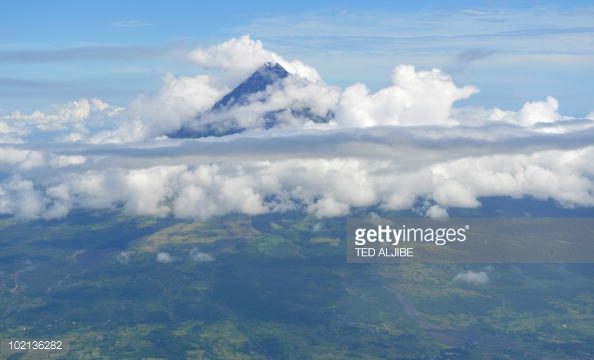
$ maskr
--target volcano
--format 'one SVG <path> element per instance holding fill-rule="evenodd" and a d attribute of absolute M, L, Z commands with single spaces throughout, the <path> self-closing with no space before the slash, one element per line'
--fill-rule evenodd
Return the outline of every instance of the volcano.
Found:
<path fill-rule="evenodd" d="M 265 91 L 271 86 L 282 90 L 282 81 L 292 76 L 284 67 L 277 63 L 267 62 L 260 67 L 245 80 L 218 101 L 207 111 L 197 116 L 197 118 L 189 122 L 176 132 L 168 135 L 172 138 L 195 138 L 213 136 L 222 136 L 241 132 L 247 129 L 239 124 L 239 120 L 230 115 L 230 111 L 258 102 L 265 103 L 269 96 Z M 287 111 L 293 116 L 304 118 L 317 122 L 326 122 L 334 115 L 330 112 L 325 118 L 315 114 L 307 106 L 293 109 L 277 109 L 261 114 L 262 123 L 260 127 L 267 129 L 275 126 L 278 122 L 278 118 L 281 113 Z M 298 78 L 302 81 L 306 79 Z M 274 92 L 274 88 L 269 90 Z"/>
<path fill-rule="evenodd" d="M 220 111 L 235 106 L 244 106 L 250 103 L 249 97 L 264 90 L 268 87 L 289 76 L 289 74 L 280 64 L 268 62 L 259 68 L 249 77 L 221 99 L 213 105 L 210 111 L 213 112 Z"/>

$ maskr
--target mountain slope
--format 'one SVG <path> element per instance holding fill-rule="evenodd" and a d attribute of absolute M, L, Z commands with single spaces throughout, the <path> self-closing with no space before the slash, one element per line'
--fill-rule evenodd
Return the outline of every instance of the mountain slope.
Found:
<path fill-rule="evenodd" d="M 222 136 L 241 132 L 246 130 L 246 126 L 240 125 L 243 123 L 237 117 L 238 110 L 258 102 L 265 103 L 268 99 L 270 94 L 263 93 L 269 86 L 277 86 L 282 89 L 281 81 L 293 76 L 278 63 L 266 62 L 245 80 L 213 105 L 208 111 L 201 114 L 193 121 L 185 125 L 174 133 L 167 135 L 173 138 L 194 138 L 212 136 Z M 260 113 L 257 127 L 266 129 L 271 128 L 278 124 L 284 113 L 291 116 L 318 122 L 325 122 L 334 116 L 330 111 L 325 117 L 317 115 L 307 106 L 299 106 L 294 108 L 275 108 Z"/>
<path fill-rule="evenodd" d="M 280 64 L 268 62 L 263 65 L 244 81 L 229 93 L 211 107 L 211 111 L 220 111 L 226 108 L 237 105 L 241 106 L 249 104 L 249 96 L 265 90 L 267 86 L 272 85 L 281 79 L 288 78 L 289 74 Z"/>

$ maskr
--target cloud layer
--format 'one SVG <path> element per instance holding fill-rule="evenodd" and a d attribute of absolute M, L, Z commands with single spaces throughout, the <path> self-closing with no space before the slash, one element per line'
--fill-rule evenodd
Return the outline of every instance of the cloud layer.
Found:
<path fill-rule="evenodd" d="M 315 69 L 297 60 L 288 61 L 263 47 L 262 43 L 245 36 L 206 48 L 195 49 L 187 56 L 202 67 L 220 69 L 220 76 L 210 75 L 181 76 L 165 74 L 162 88 L 156 93 L 142 95 L 126 106 L 114 106 L 99 99 L 79 99 L 47 110 L 24 113 L 16 111 L 0 116 L 0 213 L 26 218 L 60 218 L 77 208 L 120 209 L 131 214 L 204 219 L 229 213 L 257 214 L 298 210 L 324 217 L 343 216 L 356 208 L 377 207 L 394 210 L 413 208 L 423 201 L 423 213 L 433 218 L 447 217 L 449 207 L 475 208 L 481 206 L 481 198 L 494 196 L 525 197 L 557 201 L 561 207 L 594 207 L 594 122 L 590 113 L 582 119 L 561 115 L 559 102 L 553 97 L 528 102 L 516 110 L 455 106 L 479 91 L 474 85 L 459 85 L 441 70 L 418 70 L 409 65 L 395 66 L 390 86 L 372 93 L 365 84 L 354 84 L 343 89 L 326 84 Z M 232 107 L 218 114 L 208 113 L 211 106 L 234 86 L 234 81 L 246 76 L 266 61 L 280 62 L 292 75 L 258 93 L 248 105 Z M 165 139 L 165 135 L 190 122 L 225 127 L 230 117 L 247 131 L 223 137 L 182 140 Z M 274 112 L 279 120 L 269 129 L 265 115 Z M 312 121 L 311 113 L 321 118 L 332 113 L 329 122 Z M 197 255 L 198 261 L 207 261 L 203 255 Z M 308 109 L 306 113 L 286 109 Z"/>
<path fill-rule="evenodd" d="M 543 200 L 554 199 L 564 206 L 594 206 L 594 167 L 590 161 L 594 155 L 594 146 L 573 150 L 549 150 L 526 154 L 508 154 L 480 156 L 466 156 L 453 160 L 432 162 L 418 158 L 418 167 L 405 169 L 398 160 L 380 160 L 365 158 L 335 158 L 321 159 L 303 158 L 266 161 L 227 156 L 219 161 L 193 159 L 194 164 L 184 164 L 184 156 L 176 160 L 181 164 L 153 165 L 164 161 L 159 157 L 148 159 L 149 167 L 126 168 L 122 165 L 104 169 L 97 163 L 89 166 L 65 161 L 70 171 L 61 170 L 49 178 L 30 169 L 27 180 L 21 175 L 12 176 L 0 185 L 0 212 L 28 218 L 52 218 L 64 216 L 73 208 L 121 208 L 129 214 L 163 216 L 172 215 L 183 218 L 204 218 L 231 213 L 241 213 L 251 215 L 292 210 L 300 210 L 322 217 L 346 215 L 354 208 L 377 206 L 392 210 L 411 209 L 421 198 L 435 204 L 427 209 L 427 215 L 433 217 L 447 217 L 445 209 L 450 207 L 473 208 L 480 206 L 480 198 L 493 196 L 530 197 Z"/>

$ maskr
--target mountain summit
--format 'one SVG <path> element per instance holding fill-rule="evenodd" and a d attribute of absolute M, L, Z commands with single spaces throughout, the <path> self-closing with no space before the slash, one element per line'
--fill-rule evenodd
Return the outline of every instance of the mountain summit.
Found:
<path fill-rule="evenodd" d="M 211 111 L 218 111 L 237 105 L 241 106 L 249 104 L 249 96 L 265 90 L 267 86 L 271 85 L 282 79 L 288 77 L 289 73 L 278 63 L 267 62 L 259 68 L 249 77 L 229 93 L 211 107 Z"/>
<path fill-rule="evenodd" d="M 335 115 L 330 112 L 324 116 L 315 115 L 308 106 L 300 106 L 285 108 L 270 108 L 257 115 L 244 113 L 240 115 L 243 109 L 258 102 L 265 103 L 269 98 L 270 94 L 265 92 L 269 87 L 274 86 L 279 89 L 270 89 L 270 91 L 282 90 L 282 81 L 288 78 L 292 75 L 278 63 L 268 62 L 260 67 L 245 80 L 213 105 L 209 110 L 201 114 L 193 121 L 188 123 L 176 132 L 168 135 L 173 138 L 194 138 L 212 136 L 222 136 L 241 132 L 249 128 L 258 127 L 268 129 L 283 121 L 281 118 L 296 117 L 317 122 L 326 122 Z M 251 116 L 252 123 L 247 125 L 245 115 Z M 299 83 L 307 82 L 307 80 L 299 78 Z M 254 118 L 259 119 L 254 122 Z"/>

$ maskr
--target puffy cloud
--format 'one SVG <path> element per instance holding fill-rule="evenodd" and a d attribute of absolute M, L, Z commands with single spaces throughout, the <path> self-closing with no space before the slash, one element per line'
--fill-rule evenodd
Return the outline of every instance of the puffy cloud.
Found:
<path fill-rule="evenodd" d="M 150 118 L 155 120 L 151 125 L 156 127 L 150 135 L 154 136 L 163 134 L 178 129 L 183 122 L 210 108 L 217 100 L 224 95 L 225 88 L 215 88 L 208 76 L 202 75 L 191 77 L 183 76 L 177 77 L 171 74 L 167 74 L 163 80 L 164 84 L 156 96 L 152 97 L 141 97 L 133 102 L 129 107 L 135 118 L 142 119 Z"/>
<path fill-rule="evenodd" d="M 455 281 L 477 286 L 485 285 L 489 282 L 489 278 L 488 274 L 484 271 L 476 272 L 470 270 L 458 274 L 452 279 Z"/>
<path fill-rule="evenodd" d="M 288 72 L 299 76 L 314 82 L 320 80 L 318 72 L 313 68 L 304 64 L 300 60 L 287 61 L 279 55 L 264 48 L 262 42 L 258 40 L 252 40 L 249 35 L 244 35 L 238 38 L 233 38 L 220 44 L 204 48 L 199 48 L 192 51 L 188 54 L 189 59 L 204 67 L 211 68 L 216 68 L 232 74 L 237 79 L 245 78 L 263 64 L 267 62 L 273 62 L 278 63 L 284 67 Z"/>
<path fill-rule="evenodd" d="M 156 261 L 160 263 L 167 264 L 172 262 L 175 260 L 173 256 L 166 252 L 158 252 L 156 255 Z"/>
<path fill-rule="evenodd" d="M 46 197 L 50 200 L 45 202 L 49 203 L 48 204 L 42 214 L 40 214 L 43 218 L 48 219 L 53 219 L 65 217 L 69 213 L 71 206 L 72 201 L 67 186 L 63 184 L 60 184 L 55 186 L 49 187 L 46 191 Z"/>
<path fill-rule="evenodd" d="M 120 208 L 129 214 L 161 216 L 173 215 L 182 218 L 204 218 L 231 213 L 252 215 L 293 210 L 302 210 L 322 218 L 346 215 L 354 208 L 377 206 L 392 210 L 409 209 L 423 199 L 429 204 L 421 213 L 434 218 L 447 216 L 446 208 L 454 207 L 471 208 L 481 206 L 481 197 L 508 196 L 516 198 L 528 196 L 543 200 L 554 199 L 564 206 L 594 206 L 594 146 L 570 150 L 545 150 L 527 154 L 503 154 L 480 156 L 465 155 L 451 160 L 427 161 L 419 157 L 414 166 L 407 168 L 397 159 L 375 159 L 367 157 L 333 158 L 328 159 L 303 157 L 294 159 L 256 160 L 248 154 L 222 158 L 218 160 L 208 157 L 192 165 L 184 164 L 188 159 L 182 154 L 177 161 L 183 164 L 166 164 L 126 169 L 140 163 L 123 161 L 104 168 L 94 162 L 85 165 L 95 169 L 81 171 L 76 167 L 62 169 L 58 175 L 41 177 L 33 172 L 30 180 L 18 178 L 3 185 L 2 205 L 3 213 L 11 213 L 26 217 L 56 218 L 66 215 L 71 208 Z M 157 157 L 153 162 L 161 163 L 163 158 Z"/>
<path fill-rule="evenodd" d="M 310 212 L 316 213 L 319 217 L 334 217 L 348 214 L 350 210 L 349 204 L 342 202 L 338 201 L 333 197 L 322 197 L 322 198 L 314 202 L 309 205 L 308 210 Z"/>
<path fill-rule="evenodd" d="M 491 110 L 487 118 L 488 120 L 499 121 L 503 121 L 521 126 L 530 127 L 540 123 L 552 123 L 565 118 L 558 113 L 559 103 L 554 97 L 549 96 L 543 101 L 526 102 L 518 112 L 495 109 Z"/>
<path fill-rule="evenodd" d="M 545 101 L 529 102 L 525 103 L 519 112 L 518 121 L 521 125 L 530 126 L 540 122 L 550 123 L 562 119 L 558 112 L 559 104 L 557 100 L 554 97 L 548 96 Z"/>
<path fill-rule="evenodd" d="M 76 100 L 56 108 L 55 113 L 46 113 L 38 111 L 28 114 L 22 114 L 18 111 L 11 114 L 9 118 L 17 120 L 31 121 L 41 123 L 61 122 L 80 121 L 85 120 L 90 115 L 91 107 L 89 100 L 85 99 L 79 99 L 81 100 Z M 47 125 L 51 127 L 51 124 Z"/>
<path fill-rule="evenodd" d="M 346 126 L 365 127 L 381 125 L 438 125 L 451 124 L 450 111 L 454 102 L 464 99 L 478 92 L 478 89 L 472 86 L 457 87 L 451 78 L 436 68 L 431 71 L 416 71 L 414 67 L 409 65 L 396 66 L 392 78 L 393 86 L 384 89 L 372 94 L 364 84 L 357 84 L 345 89 L 341 96 L 336 116 L 338 124 Z"/>
<path fill-rule="evenodd" d="M 217 165 L 201 166 L 194 170 L 190 170 L 183 173 L 179 180 L 180 189 L 179 196 L 174 200 L 173 210 L 176 215 L 182 217 L 198 217 L 203 218 L 233 212 L 239 212 L 251 215 L 261 214 L 267 211 L 263 203 L 263 196 L 254 188 L 258 185 L 257 173 L 246 174 L 242 167 L 235 169 L 230 168 L 222 169 Z"/>
<path fill-rule="evenodd" d="M 211 255 L 207 253 L 202 252 L 197 248 L 192 248 L 189 253 L 189 256 L 192 261 L 199 263 L 203 263 L 210 262 L 214 261 L 214 257 Z"/>
<path fill-rule="evenodd" d="M 129 263 L 131 257 L 131 253 L 128 251 L 122 251 L 116 255 L 116 260 L 121 264 L 125 264 Z"/>
<path fill-rule="evenodd" d="M 591 158 L 594 154 L 592 147 L 569 151 L 558 150 L 538 152 L 531 155 L 498 155 L 479 157 L 469 157 L 433 166 L 432 171 L 434 175 L 433 188 L 433 197 L 440 205 L 447 206 L 472 207 L 479 205 L 478 198 L 492 196 L 505 196 L 520 197 L 528 195 L 542 200 L 554 199 L 568 206 L 575 205 L 594 206 L 593 167 L 585 163 L 585 159 Z"/>
<path fill-rule="evenodd" d="M 36 218 L 52 219 L 65 216 L 68 212 L 69 208 L 64 202 L 63 193 L 60 193 L 60 186 L 47 189 L 45 192 L 35 186 L 32 181 L 23 179 L 19 177 L 14 177 L 0 186 L 0 214 L 12 214 L 21 218 L 31 219 Z"/>
<path fill-rule="evenodd" d="M 115 121 L 123 114 L 124 108 L 111 105 L 97 98 L 82 98 L 65 104 L 54 105 L 52 111 L 43 111 L 37 110 L 30 113 L 23 113 L 19 111 L 15 111 L 7 115 L 0 116 L 0 139 L 0 143 L 9 144 L 25 143 L 29 141 L 47 142 L 49 140 L 56 140 L 60 142 L 79 142 L 84 140 L 94 133 L 104 130 L 107 126 L 114 125 Z"/>
<path fill-rule="evenodd" d="M 126 118 L 115 130 L 105 130 L 91 136 L 89 140 L 92 143 L 121 143 L 132 142 L 152 138 L 172 132 L 180 128 L 184 122 L 194 119 L 199 113 L 208 109 L 223 95 L 227 89 L 214 86 L 209 76 L 201 75 L 192 77 L 186 76 L 176 76 L 167 73 L 163 78 L 163 84 L 160 90 L 155 95 L 141 95 L 130 104 L 122 115 Z"/>
<path fill-rule="evenodd" d="M 17 144 L 24 143 L 23 137 L 28 134 L 29 130 L 22 124 L 17 123 L 8 121 L 0 121 L 0 144 Z"/>
<path fill-rule="evenodd" d="M 426 212 L 426 216 L 427 216 L 433 219 L 443 219 L 448 218 L 448 214 L 446 209 L 443 208 L 438 205 L 434 205 L 430 207 L 429 207 Z"/>
<path fill-rule="evenodd" d="M 86 158 L 84 156 L 76 155 L 71 156 L 61 155 L 56 155 L 58 156 L 53 156 L 49 163 L 52 167 L 61 168 L 69 166 L 76 166 L 84 164 L 86 162 Z"/>
<path fill-rule="evenodd" d="M 43 197 L 34 187 L 33 183 L 30 181 L 15 178 L 4 184 L 4 185 L 0 190 L 0 209 L 2 213 L 14 214 L 19 217 L 32 218 L 39 216 L 45 206 Z"/>
<path fill-rule="evenodd" d="M 122 111 L 122 109 L 117 107 L 113 107 L 99 99 L 94 98 L 92 99 L 81 98 L 62 105 L 55 106 L 52 112 L 33 111 L 32 113 L 26 114 L 16 111 L 3 117 L 5 121 L 21 121 L 29 123 L 35 126 L 41 130 L 61 130 L 68 126 L 80 126 L 82 122 L 88 119 L 95 113 L 101 113 L 106 116 L 112 116 Z"/>
<path fill-rule="evenodd" d="M 9 147 L 0 147 L 0 165 L 4 164 L 11 165 L 15 165 L 22 169 L 29 169 L 41 166 L 45 164 L 45 157 L 43 153 L 38 151 L 28 150 Z"/>
<path fill-rule="evenodd" d="M 5 166 L 13 166 L 21 170 L 29 170 L 42 167 L 62 168 L 69 166 L 76 166 L 84 164 L 86 160 L 85 156 L 75 155 L 56 155 L 42 151 L 23 149 L 12 147 L 0 147 L 0 170 L 3 164 Z"/>
<path fill-rule="evenodd" d="M 186 166 L 160 166 L 150 168 L 129 170 L 115 169 L 106 172 L 94 171 L 85 172 L 69 179 L 63 183 L 67 190 L 68 199 L 72 199 L 72 203 L 77 206 L 92 208 L 114 208 L 122 204 L 124 211 L 131 214 L 144 215 L 164 216 L 171 212 L 168 203 L 169 199 L 177 194 L 176 181 L 181 173 L 186 170 Z"/>
<path fill-rule="evenodd" d="M 172 185 L 171 178 L 180 174 L 185 168 L 181 166 L 175 167 L 159 167 L 129 171 L 121 180 L 121 186 L 128 195 L 125 205 L 126 210 L 132 213 L 145 213 L 155 215 L 163 216 L 168 213 L 168 209 L 165 203 L 167 199 L 173 195 L 175 190 Z"/>

